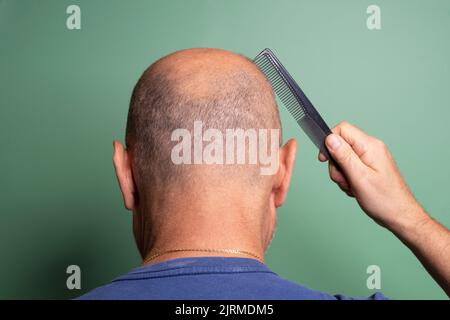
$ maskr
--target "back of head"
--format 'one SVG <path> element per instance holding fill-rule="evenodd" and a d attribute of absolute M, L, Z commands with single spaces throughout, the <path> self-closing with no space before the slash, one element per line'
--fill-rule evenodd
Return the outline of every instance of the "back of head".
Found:
<path fill-rule="evenodd" d="M 238 165 L 204 165 L 200 164 L 186 165 L 175 164 L 171 158 L 174 146 L 177 142 L 172 140 L 174 131 L 181 128 L 190 132 L 194 136 L 194 122 L 201 122 L 203 131 L 212 128 L 218 130 L 224 134 L 226 129 L 264 129 L 280 128 L 279 116 L 271 86 L 256 66 L 249 60 L 244 57 L 227 51 L 216 49 L 189 49 L 176 52 L 160 59 L 149 67 L 143 74 L 134 88 L 130 105 L 126 134 L 126 145 L 132 156 L 133 172 L 139 190 L 159 188 L 162 192 L 179 184 L 194 184 L 198 180 L 203 184 L 207 183 L 216 184 L 219 177 L 223 184 L 230 180 L 234 183 L 258 183 L 265 178 L 259 174 L 258 166 Z"/>

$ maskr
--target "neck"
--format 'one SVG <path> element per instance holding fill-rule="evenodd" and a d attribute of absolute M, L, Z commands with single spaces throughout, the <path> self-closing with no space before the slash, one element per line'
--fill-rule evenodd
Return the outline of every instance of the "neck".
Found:
<path fill-rule="evenodd" d="M 177 258 L 203 256 L 217 256 L 251 258 L 264 261 L 264 252 L 268 244 L 268 228 L 260 218 L 264 216 L 261 207 L 249 206 L 244 206 L 242 197 L 236 197 L 233 202 L 228 196 L 228 201 L 217 201 L 208 197 L 210 199 L 193 199 L 181 202 L 179 198 L 175 205 L 160 207 L 158 211 L 153 204 L 152 213 L 143 216 L 150 217 L 150 222 L 145 225 L 151 225 L 150 230 L 144 228 L 142 240 L 147 244 L 143 248 L 144 264 L 151 264 Z M 172 201 L 168 203 L 176 203 Z"/>

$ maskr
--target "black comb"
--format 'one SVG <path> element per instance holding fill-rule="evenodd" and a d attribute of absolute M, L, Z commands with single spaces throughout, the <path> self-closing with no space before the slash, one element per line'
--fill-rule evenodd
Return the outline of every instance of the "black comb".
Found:
<path fill-rule="evenodd" d="M 266 48 L 259 54 L 255 57 L 254 62 L 264 74 L 271 84 L 274 91 L 279 98 L 306 134 L 325 156 L 329 159 L 331 158 L 325 146 L 325 137 L 332 133 L 328 126 L 298 85 L 270 49 Z"/>

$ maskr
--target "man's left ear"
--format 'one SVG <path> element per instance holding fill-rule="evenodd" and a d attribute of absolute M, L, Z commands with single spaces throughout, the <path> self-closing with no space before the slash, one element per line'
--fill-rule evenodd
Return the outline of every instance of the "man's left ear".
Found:
<path fill-rule="evenodd" d="M 295 139 L 290 139 L 285 145 L 280 148 L 279 153 L 279 168 L 274 178 L 273 192 L 274 194 L 274 203 L 277 208 L 282 206 L 287 196 L 288 191 L 293 171 L 295 160 L 296 154 L 297 144 Z"/>
<path fill-rule="evenodd" d="M 125 207 L 129 210 L 134 211 L 136 207 L 135 184 L 133 178 L 130 158 L 129 154 L 122 144 L 116 140 L 112 142 L 114 147 L 113 162 L 115 171 L 119 184 L 123 197 Z"/>

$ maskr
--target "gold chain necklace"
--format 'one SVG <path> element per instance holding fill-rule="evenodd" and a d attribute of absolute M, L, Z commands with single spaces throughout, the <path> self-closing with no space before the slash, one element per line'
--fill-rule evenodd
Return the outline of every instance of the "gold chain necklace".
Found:
<path fill-rule="evenodd" d="M 253 257 L 262 262 L 263 260 L 260 256 L 248 251 L 241 250 L 235 249 L 171 249 L 173 250 L 168 250 L 154 253 L 144 260 L 144 264 L 158 257 L 169 253 L 180 252 L 204 252 L 217 253 L 238 254 L 245 255 Z"/>

